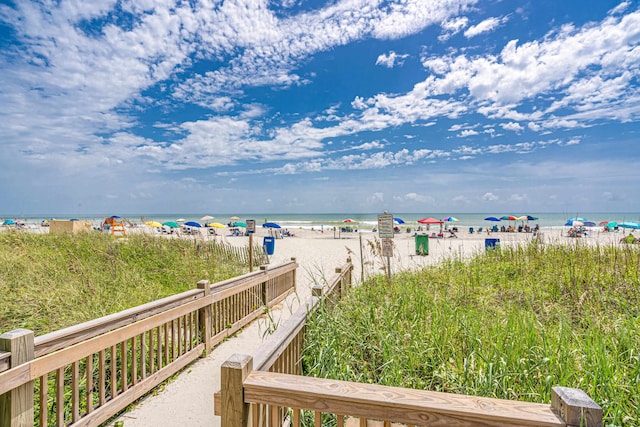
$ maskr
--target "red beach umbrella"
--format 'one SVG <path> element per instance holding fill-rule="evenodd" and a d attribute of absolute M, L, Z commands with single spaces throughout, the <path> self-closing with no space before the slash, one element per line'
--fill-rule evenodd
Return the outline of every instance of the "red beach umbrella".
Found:
<path fill-rule="evenodd" d="M 443 221 L 435 218 L 429 217 L 428 218 L 424 218 L 417 221 L 418 223 L 423 224 L 443 224 Z"/>

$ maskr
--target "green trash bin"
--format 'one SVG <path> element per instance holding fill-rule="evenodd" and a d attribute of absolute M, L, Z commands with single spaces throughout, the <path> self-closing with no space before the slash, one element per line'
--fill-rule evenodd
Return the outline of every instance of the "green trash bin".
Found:
<path fill-rule="evenodd" d="M 429 251 L 429 235 L 417 234 L 415 236 L 415 241 L 416 255 L 428 255 Z"/>

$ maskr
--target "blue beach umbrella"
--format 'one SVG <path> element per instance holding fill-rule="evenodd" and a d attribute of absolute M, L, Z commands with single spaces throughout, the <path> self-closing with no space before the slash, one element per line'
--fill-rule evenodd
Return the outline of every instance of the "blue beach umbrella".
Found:
<path fill-rule="evenodd" d="M 197 222 L 193 221 L 189 221 L 184 223 L 185 226 L 196 227 L 201 227 L 201 224 Z"/>
<path fill-rule="evenodd" d="M 618 223 L 618 227 L 624 228 L 635 229 L 640 229 L 640 224 L 633 222 L 621 222 L 623 223 Z"/>
<path fill-rule="evenodd" d="M 487 217 L 485 218 L 484 219 L 484 220 L 489 221 L 496 222 L 500 222 L 501 220 L 500 218 L 492 217 Z"/>
<path fill-rule="evenodd" d="M 403 224 L 406 222 L 400 218 L 398 218 L 394 217 L 393 220 L 396 224 L 401 225 L 399 224 Z"/>
<path fill-rule="evenodd" d="M 261 225 L 263 226 L 261 227 L 266 228 L 274 228 L 278 229 L 282 227 L 276 223 L 271 222 L 267 222 Z"/>

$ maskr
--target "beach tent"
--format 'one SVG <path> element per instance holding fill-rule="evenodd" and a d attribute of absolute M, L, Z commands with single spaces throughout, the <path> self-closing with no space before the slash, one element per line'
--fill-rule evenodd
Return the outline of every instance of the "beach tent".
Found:
<path fill-rule="evenodd" d="M 443 224 L 443 221 L 435 218 L 429 217 L 427 218 L 423 218 L 417 221 L 418 223 L 423 224 Z"/>

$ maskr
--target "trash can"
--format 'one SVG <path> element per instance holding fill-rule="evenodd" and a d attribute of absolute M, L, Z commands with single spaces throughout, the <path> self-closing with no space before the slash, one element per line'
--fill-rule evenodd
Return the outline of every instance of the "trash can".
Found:
<path fill-rule="evenodd" d="M 487 251 L 491 250 L 495 250 L 499 248 L 500 239 L 490 238 L 486 238 L 485 241 L 485 250 Z"/>
<path fill-rule="evenodd" d="M 274 254 L 275 244 L 275 238 L 271 236 L 265 236 L 263 239 L 263 246 L 265 250 L 268 255 L 272 255 Z"/>
<path fill-rule="evenodd" d="M 429 251 L 429 235 L 417 234 L 415 236 L 415 245 L 416 255 L 428 255 Z"/>

